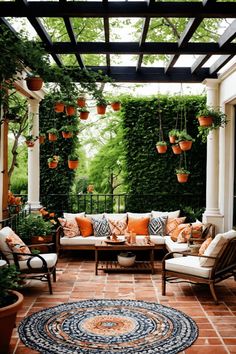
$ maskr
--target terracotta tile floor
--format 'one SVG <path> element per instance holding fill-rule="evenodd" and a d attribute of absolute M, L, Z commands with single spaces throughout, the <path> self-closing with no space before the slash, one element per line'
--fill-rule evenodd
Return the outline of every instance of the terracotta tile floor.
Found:
<path fill-rule="evenodd" d="M 53 286 L 54 295 L 50 295 L 46 284 L 41 282 L 30 286 L 22 290 L 24 297 L 24 302 L 22 310 L 18 314 L 17 323 L 26 316 L 39 310 L 48 307 L 71 301 L 79 301 L 80 299 L 99 298 L 122 299 L 136 299 L 160 303 L 180 310 L 191 316 L 195 320 L 199 327 L 199 336 L 195 343 L 183 353 L 189 354 L 198 353 L 211 354 L 236 353 L 236 283 L 233 278 L 220 283 L 217 287 L 217 292 L 220 302 L 218 306 L 214 304 L 211 297 L 207 286 L 199 285 L 191 285 L 186 283 L 174 284 L 167 284 L 167 296 L 162 297 L 161 292 L 160 260 L 155 262 L 155 274 L 151 275 L 146 273 L 141 274 L 119 273 L 119 274 L 99 272 L 97 277 L 94 273 L 94 261 L 82 260 L 74 254 L 68 254 L 60 259 L 58 264 L 57 281 Z M 18 338 L 17 331 L 18 330 L 14 329 L 11 343 L 10 354 L 32 354 L 37 352 L 25 347 Z"/>

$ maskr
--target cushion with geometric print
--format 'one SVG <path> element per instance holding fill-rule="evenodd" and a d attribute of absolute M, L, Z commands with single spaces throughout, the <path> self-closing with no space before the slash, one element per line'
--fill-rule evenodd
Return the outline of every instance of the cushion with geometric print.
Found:
<path fill-rule="evenodd" d="M 92 219 L 94 234 L 97 237 L 110 236 L 111 234 L 111 230 L 109 226 L 108 220 L 104 217 L 100 219 L 97 219 L 92 217 L 91 219 Z"/>
<path fill-rule="evenodd" d="M 165 231 L 165 235 L 167 235 L 171 236 L 171 234 L 178 226 L 179 225 L 183 223 L 184 223 L 184 222 L 186 218 L 187 217 L 181 217 L 179 218 L 168 218 L 167 221 Z"/>
<path fill-rule="evenodd" d="M 63 229 L 64 235 L 66 237 L 72 238 L 73 237 L 78 236 L 80 235 L 80 231 L 77 223 L 75 219 L 76 218 L 58 218 L 58 220 L 60 223 Z"/>
<path fill-rule="evenodd" d="M 117 236 L 122 235 L 124 235 L 127 230 L 127 216 L 124 216 L 120 218 L 114 218 L 108 217 L 108 221 L 111 232 L 111 234 L 113 234 Z"/>
<path fill-rule="evenodd" d="M 167 215 L 166 217 L 162 217 L 152 218 L 150 219 L 148 227 L 149 233 L 151 235 L 155 235 L 164 236 L 164 233 L 167 220 Z"/>
<path fill-rule="evenodd" d="M 177 243 L 187 243 L 190 238 L 194 238 L 198 239 L 201 238 L 202 234 L 202 227 L 203 227 L 202 223 L 189 223 L 191 224 L 186 224 L 186 227 L 181 230 L 177 238 Z"/>

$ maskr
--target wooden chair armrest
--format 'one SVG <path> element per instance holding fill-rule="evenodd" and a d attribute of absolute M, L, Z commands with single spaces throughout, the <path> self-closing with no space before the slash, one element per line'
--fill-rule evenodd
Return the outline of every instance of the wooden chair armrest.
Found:
<path fill-rule="evenodd" d="M 42 269 L 47 269 L 47 264 L 44 258 L 38 254 L 24 253 L 12 252 L 14 259 L 15 265 L 16 265 L 18 269 L 20 269 L 18 256 L 29 256 L 29 258 L 27 260 L 27 267 L 30 269 L 36 269 L 31 267 L 30 262 L 33 258 L 37 257 L 38 258 L 42 261 L 43 265 L 42 264 Z"/>

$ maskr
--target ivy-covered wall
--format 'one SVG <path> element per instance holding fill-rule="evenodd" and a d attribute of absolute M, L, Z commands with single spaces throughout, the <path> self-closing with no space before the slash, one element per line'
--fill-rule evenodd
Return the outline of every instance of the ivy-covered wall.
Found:
<path fill-rule="evenodd" d="M 127 208 L 131 211 L 141 212 L 153 209 L 158 210 L 171 210 L 189 207 L 198 209 L 205 206 L 206 153 L 206 147 L 197 136 L 198 134 L 198 122 L 196 118 L 197 111 L 205 105 L 205 97 L 197 96 L 185 96 L 181 97 L 173 96 L 161 96 L 158 98 L 126 98 L 122 104 L 122 112 L 124 132 L 124 141 L 126 152 L 126 181 L 129 195 Z M 185 103 L 182 106 L 182 128 L 184 128 L 184 112 L 186 112 L 187 130 L 190 135 L 196 139 L 191 150 L 186 152 L 187 162 L 187 168 L 191 172 L 188 183 L 179 184 L 177 181 L 175 170 L 179 165 L 180 155 L 174 155 L 169 143 L 167 153 L 163 154 L 158 154 L 156 150 L 156 143 L 159 139 L 159 126 L 158 109 L 160 106 L 163 132 L 165 141 L 169 141 L 168 132 L 176 127 L 176 118 L 178 115 L 178 127 L 180 130 L 181 120 L 181 110 L 179 105 L 180 101 Z"/>
<path fill-rule="evenodd" d="M 68 196 L 74 179 L 75 171 L 68 168 L 68 156 L 76 151 L 79 143 L 77 135 L 75 133 L 73 137 L 74 138 L 64 139 L 60 131 L 57 141 L 53 142 L 49 142 L 47 131 L 52 128 L 60 129 L 63 125 L 73 125 L 76 129 L 78 126 L 78 118 L 75 116 L 68 116 L 63 113 L 54 113 L 54 101 L 53 96 L 48 95 L 41 104 L 40 109 L 40 133 L 45 133 L 47 137 L 45 143 L 40 145 L 40 200 L 42 204 L 47 206 L 48 209 L 53 211 L 64 210 L 70 210 L 70 205 L 69 207 L 70 200 Z M 51 170 L 48 166 L 48 158 L 54 155 L 58 155 L 60 159 L 57 168 Z M 65 196 L 57 196 L 62 194 Z"/>

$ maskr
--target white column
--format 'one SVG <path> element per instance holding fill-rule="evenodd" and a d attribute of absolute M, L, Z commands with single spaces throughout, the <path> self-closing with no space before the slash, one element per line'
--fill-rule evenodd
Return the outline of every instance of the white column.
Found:
<path fill-rule="evenodd" d="M 28 148 L 28 205 L 34 210 L 41 208 L 39 200 L 40 194 L 40 157 L 39 140 L 37 140 L 33 148 Z M 35 136 L 39 136 L 39 106 L 40 100 L 36 99 L 29 99 L 28 102 L 29 102 L 28 113 L 28 118 L 31 125 L 32 123 L 32 128 L 30 134 Z"/>
<path fill-rule="evenodd" d="M 223 231 L 223 217 L 220 213 L 219 206 L 219 129 L 215 130 L 212 130 L 208 136 L 207 141 L 207 162 L 206 171 L 207 169 L 206 178 L 206 209 L 203 215 L 203 221 L 212 223 L 216 225 L 216 232 Z M 217 79 L 207 79 L 203 82 L 206 86 L 207 96 L 207 106 L 214 108 L 217 108 L 219 104 L 218 95 L 218 83 L 219 83 Z"/>
<path fill-rule="evenodd" d="M 0 220 L 4 219 L 3 218 L 2 210 L 3 194 L 3 161 L 3 125 L 0 123 L 1 124 L 0 129 Z M 0 108 L 1 110 L 1 106 Z"/>

